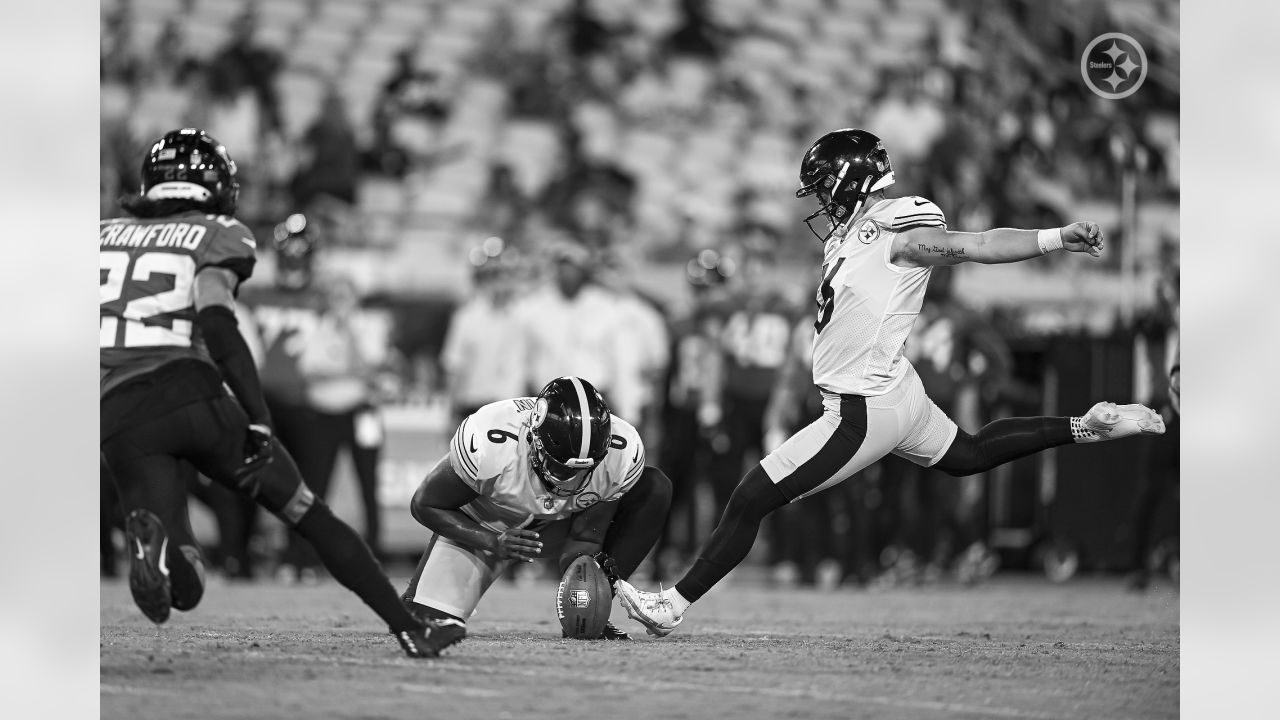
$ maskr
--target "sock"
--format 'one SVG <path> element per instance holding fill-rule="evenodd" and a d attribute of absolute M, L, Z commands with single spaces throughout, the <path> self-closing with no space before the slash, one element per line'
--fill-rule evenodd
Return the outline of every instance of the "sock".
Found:
<path fill-rule="evenodd" d="M 424 625 L 405 608 L 379 563 L 356 531 L 333 514 L 327 504 L 318 499 L 294 527 L 298 533 L 312 544 L 327 569 L 338 582 L 356 594 L 378 615 L 386 622 L 393 633 L 420 628 Z"/>
<path fill-rule="evenodd" d="M 693 603 L 685 597 L 674 587 L 662 591 L 667 598 L 671 602 L 677 616 L 682 616 Z"/>
<path fill-rule="evenodd" d="M 755 541 L 763 518 L 790 501 L 757 464 L 744 478 L 734 490 L 719 522 L 694 564 L 674 588 L 686 602 L 696 602 L 731 570 L 745 559 Z"/>

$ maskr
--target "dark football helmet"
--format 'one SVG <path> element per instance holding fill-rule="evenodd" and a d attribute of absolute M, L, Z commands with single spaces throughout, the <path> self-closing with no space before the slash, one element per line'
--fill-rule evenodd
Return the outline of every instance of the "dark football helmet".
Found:
<path fill-rule="evenodd" d="M 575 377 L 560 377 L 551 381 L 540 391 L 530 418 L 531 463 L 534 471 L 550 493 L 562 497 L 570 497 L 579 494 L 587 483 L 593 470 L 604 458 L 610 446 L 611 430 L 611 413 L 603 397 L 588 381 Z"/>
<path fill-rule="evenodd" d="M 276 266 L 275 280 L 279 287 L 290 290 L 301 290 L 309 287 L 312 281 L 314 259 L 317 243 L 313 226 L 306 216 L 300 213 L 290 214 L 283 222 L 276 225 L 273 231 L 273 248 L 275 252 Z"/>
<path fill-rule="evenodd" d="M 151 146 L 143 160 L 141 168 L 141 195 L 149 201 L 186 200 L 209 213 L 233 215 L 236 209 L 239 186 L 236 176 L 236 165 L 222 144 L 201 129 L 195 128 L 185 128 L 168 132 Z"/>
<path fill-rule="evenodd" d="M 895 181 L 889 157 L 879 138 L 868 132 L 857 129 L 840 129 L 826 134 L 817 140 L 805 154 L 800 167 L 800 188 L 796 193 L 797 199 L 816 194 L 820 208 L 803 220 L 823 243 L 834 234 L 843 235 L 849 222 L 857 215 L 869 194 L 890 187 Z M 827 216 L 830 228 L 824 237 L 813 228 L 811 221 L 820 215 Z"/>

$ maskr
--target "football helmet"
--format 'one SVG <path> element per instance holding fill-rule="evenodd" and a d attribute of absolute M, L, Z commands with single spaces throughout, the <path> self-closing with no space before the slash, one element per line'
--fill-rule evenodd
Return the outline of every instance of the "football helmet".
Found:
<path fill-rule="evenodd" d="M 530 462 L 534 471 L 549 492 L 560 497 L 572 497 L 581 492 L 595 467 L 603 460 L 610 446 L 611 430 L 611 413 L 603 397 L 588 381 L 575 377 L 560 377 L 549 382 L 537 396 L 529 421 Z"/>
<path fill-rule="evenodd" d="M 290 215 L 282 222 L 276 225 L 273 231 L 273 247 L 276 259 L 276 285 L 291 290 L 301 290 L 310 286 L 313 275 L 313 263 L 317 242 L 307 217 L 299 212 Z"/>
<path fill-rule="evenodd" d="M 813 143 L 802 160 L 800 171 L 800 189 L 796 191 L 796 198 L 817 195 L 820 208 L 803 220 L 811 230 L 823 243 L 834 234 L 843 236 L 849 223 L 859 213 L 868 195 L 893 185 L 894 175 L 889 157 L 878 137 L 866 131 L 857 129 L 839 129 L 826 134 Z M 826 215 L 830 228 L 825 236 L 813 228 L 811 221 L 820 215 Z"/>
<path fill-rule="evenodd" d="M 169 132 L 153 143 L 143 160 L 141 168 L 141 196 L 151 201 L 174 200 L 188 200 L 200 208 L 216 214 L 233 215 L 236 209 L 239 186 L 236 166 L 223 145 L 199 128 L 183 128 Z"/>

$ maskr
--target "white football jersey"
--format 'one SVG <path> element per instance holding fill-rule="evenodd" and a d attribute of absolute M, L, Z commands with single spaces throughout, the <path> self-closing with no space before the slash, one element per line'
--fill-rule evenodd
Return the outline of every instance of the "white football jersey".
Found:
<path fill-rule="evenodd" d="M 512 527 L 525 527 L 536 522 L 547 522 L 568 517 L 597 503 L 616 501 L 633 486 L 643 472 L 645 461 L 643 444 L 636 429 L 629 423 L 615 415 L 611 416 L 610 447 L 604 459 L 592 472 L 583 491 L 572 497 L 563 497 L 550 493 L 533 472 L 530 460 L 530 416 L 537 398 L 523 397 L 491 403 L 482 407 L 463 421 L 452 438 L 449 459 L 454 471 L 481 496 L 462 507 L 462 511 L 488 529 L 499 532 Z"/>
<path fill-rule="evenodd" d="M 813 375 L 816 386 L 833 393 L 875 396 L 888 392 L 905 376 L 907 362 L 903 357 L 904 347 L 922 305 L 931 269 L 894 266 L 889 258 L 896 233 L 922 226 L 946 228 L 944 213 L 933 203 L 919 196 L 880 200 L 855 222 L 843 238 L 830 238 L 825 245 L 822 279 L 817 296 L 818 313 L 813 340 Z"/>

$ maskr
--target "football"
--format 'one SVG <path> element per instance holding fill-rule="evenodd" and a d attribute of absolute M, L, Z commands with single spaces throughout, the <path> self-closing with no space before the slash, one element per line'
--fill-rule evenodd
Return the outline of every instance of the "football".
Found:
<path fill-rule="evenodd" d="M 597 639 L 601 637 L 611 612 L 612 595 L 608 578 L 597 562 L 591 556 L 583 555 L 575 559 L 564 573 L 556 593 L 557 615 L 566 637 L 578 639 Z"/>

